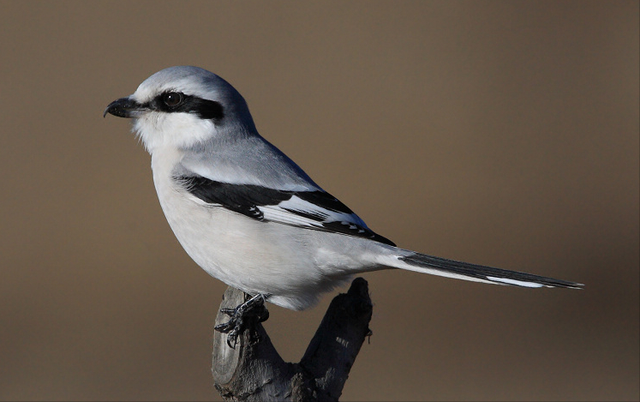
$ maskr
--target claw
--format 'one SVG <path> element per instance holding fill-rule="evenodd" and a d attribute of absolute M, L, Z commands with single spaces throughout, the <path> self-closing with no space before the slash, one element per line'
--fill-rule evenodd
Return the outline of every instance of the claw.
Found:
<path fill-rule="evenodd" d="M 259 323 L 267 320 L 269 316 L 268 310 L 264 307 L 264 303 L 269 295 L 257 294 L 235 308 L 224 308 L 219 311 L 231 317 L 229 321 L 215 326 L 214 329 L 222 333 L 227 333 L 227 344 L 230 348 L 235 349 L 238 337 L 244 329 L 244 319 L 252 315 L 257 317 Z"/>

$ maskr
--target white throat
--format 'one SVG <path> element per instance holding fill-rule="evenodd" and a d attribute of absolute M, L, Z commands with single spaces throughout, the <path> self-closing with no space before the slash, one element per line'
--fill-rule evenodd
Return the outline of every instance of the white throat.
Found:
<path fill-rule="evenodd" d="M 152 154 L 155 150 L 168 147 L 171 148 L 183 149 L 191 147 L 199 143 L 203 142 L 217 134 L 217 130 L 214 124 L 211 120 L 201 119 L 196 115 L 187 113 L 173 113 L 169 114 L 150 111 L 134 119 L 132 129 L 139 138 L 149 153 Z"/>

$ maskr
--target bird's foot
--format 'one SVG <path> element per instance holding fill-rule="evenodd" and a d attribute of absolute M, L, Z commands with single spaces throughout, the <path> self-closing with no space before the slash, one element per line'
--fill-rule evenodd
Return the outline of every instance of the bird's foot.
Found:
<path fill-rule="evenodd" d="M 215 326 L 214 329 L 222 333 L 227 333 L 227 345 L 234 350 L 238 337 L 244 329 L 245 319 L 251 317 L 255 317 L 259 323 L 268 320 L 269 313 L 264 304 L 269 295 L 257 294 L 235 308 L 224 308 L 219 311 L 231 317 L 229 321 Z"/>

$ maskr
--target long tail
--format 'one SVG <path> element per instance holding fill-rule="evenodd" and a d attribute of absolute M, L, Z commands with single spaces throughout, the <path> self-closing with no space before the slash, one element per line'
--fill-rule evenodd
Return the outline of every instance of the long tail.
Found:
<path fill-rule="evenodd" d="M 479 282 L 532 288 L 549 287 L 580 289 L 584 284 L 524 273 L 484 266 L 435 257 L 403 249 L 395 249 L 403 251 L 403 255 L 386 256 L 383 263 L 388 266 L 423 273 L 446 277 Z"/>

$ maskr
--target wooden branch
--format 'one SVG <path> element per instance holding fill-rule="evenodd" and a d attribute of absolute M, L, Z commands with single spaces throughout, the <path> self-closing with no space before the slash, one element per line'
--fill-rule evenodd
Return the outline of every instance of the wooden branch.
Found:
<path fill-rule="evenodd" d="M 225 401 L 263 401 L 267 400 L 304 401 L 337 401 L 341 393 L 351 368 L 364 340 L 371 333 L 368 327 L 372 312 L 372 305 L 368 292 L 368 283 L 362 278 L 356 278 L 347 293 L 336 296 L 331 303 L 319 327 L 309 345 L 300 363 L 286 363 L 276 351 L 263 327 L 256 318 L 248 318 L 247 327 L 238 338 L 235 350 L 226 345 L 227 335 L 214 330 L 212 372 L 216 388 Z M 220 308 L 233 308 L 245 301 L 245 293 L 230 287 L 225 292 Z M 225 314 L 218 313 L 216 325 L 229 320 Z"/>

